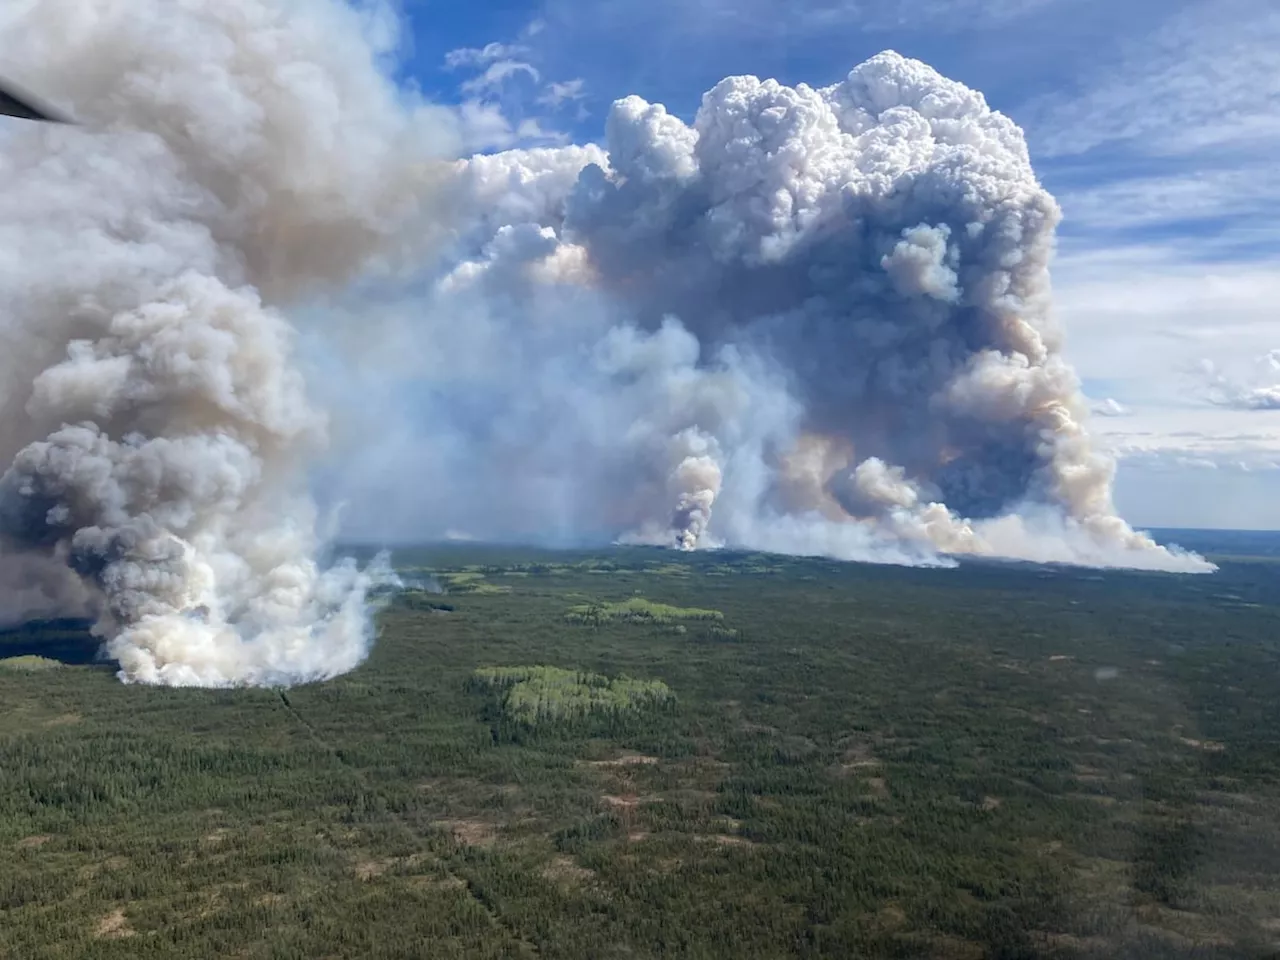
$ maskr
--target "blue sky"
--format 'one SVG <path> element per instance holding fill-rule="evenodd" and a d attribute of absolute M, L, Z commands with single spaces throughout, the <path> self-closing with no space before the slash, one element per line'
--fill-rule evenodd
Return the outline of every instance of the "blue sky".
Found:
<path fill-rule="evenodd" d="M 410 41 L 403 74 L 437 101 L 467 104 L 475 149 L 600 139 L 609 103 L 632 92 L 690 119 L 704 91 L 728 74 L 751 73 L 789 83 L 830 84 L 868 56 L 890 47 L 977 89 L 1024 127 L 1039 175 L 1065 209 L 1055 283 L 1069 354 L 1100 410 L 1094 430 L 1122 458 L 1116 498 L 1134 523 L 1280 528 L 1280 365 L 1263 361 L 1280 343 L 1280 117 L 1280 5 L 1271 0 L 547 0 L 494 0 L 476 5 L 403 0 Z"/>

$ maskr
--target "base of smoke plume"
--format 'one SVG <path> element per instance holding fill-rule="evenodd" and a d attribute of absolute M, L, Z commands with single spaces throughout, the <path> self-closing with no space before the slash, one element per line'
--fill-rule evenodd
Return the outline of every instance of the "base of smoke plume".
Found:
<path fill-rule="evenodd" d="M 1176 547 L 1167 547 L 1168 558 L 1161 562 L 1160 558 L 1138 555 L 1147 561 L 1135 562 L 1129 555 L 1109 557 L 1103 554 L 1089 561 L 1080 557 L 1060 559 L 1055 551 L 1047 550 L 1039 557 L 1008 556 L 995 553 L 939 553 L 917 556 L 906 555 L 890 556 L 880 553 L 864 553 L 837 548 L 817 551 L 778 551 L 758 543 L 716 544 L 699 545 L 696 552 L 731 551 L 761 551 L 787 557 L 836 560 L 842 562 L 897 566 L 955 569 L 965 565 L 982 564 L 987 565 L 1053 567 L 1087 570 L 1109 570 L 1117 572 L 1147 572 L 1179 575 L 1216 573 L 1219 569 L 1217 565 L 1192 552 Z M 631 545 L 638 542 L 619 539 L 613 545 Z M 668 548 L 680 553 L 691 552 L 673 547 Z"/>
<path fill-rule="evenodd" d="M 854 562 L 908 566 L 955 567 L 966 560 L 978 558 L 1015 563 L 1190 574 L 1216 572 L 1217 566 L 1196 554 L 1174 546 L 1155 546 L 1137 534 L 1132 547 L 1121 546 L 1113 540 L 1101 540 L 1051 508 L 1027 504 L 1017 513 L 972 523 L 977 548 L 968 553 L 939 551 L 926 542 L 911 542 L 888 534 L 871 521 L 836 522 L 818 513 L 754 518 L 723 536 L 708 535 L 699 542 L 698 549 L 749 549 L 793 556 L 819 557 Z M 615 544 L 676 547 L 673 531 L 643 528 L 616 539 Z"/>
<path fill-rule="evenodd" d="M 142 619 L 103 644 L 103 656 L 119 665 L 118 679 L 127 684 L 196 688 L 285 688 L 330 680 L 354 670 L 368 658 L 375 636 L 375 594 L 405 586 L 391 567 L 389 553 L 377 554 L 363 570 L 351 559 L 336 563 L 317 575 L 315 603 L 324 611 L 302 623 L 269 623 L 252 629 L 233 623 L 211 621 L 206 612 L 186 612 Z"/>

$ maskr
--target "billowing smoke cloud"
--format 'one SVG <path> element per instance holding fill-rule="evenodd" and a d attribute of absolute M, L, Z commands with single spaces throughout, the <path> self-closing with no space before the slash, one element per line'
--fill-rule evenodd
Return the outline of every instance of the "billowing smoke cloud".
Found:
<path fill-rule="evenodd" d="M 856 67 L 843 82 L 823 90 L 735 76 L 706 93 L 692 126 L 635 96 L 616 102 L 608 119 L 605 147 L 515 151 L 460 163 L 450 191 L 462 217 L 454 235 L 457 264 L 427 288 L 405 289 L 413 308 L 391 296 L 382 312 L 396 357 L 414 357 L 415 373 L 385 406 L 408 412 L 389 432 L 388 453 L 336 480 L 356 492 L 349 519 L 357 529 L 393 533 L 359 502 L 392 502 L 425 525 L 482 536 L 568 541 L 604 535 L 687 548 L 720 544 L 895 562 L 941 562 L 956 553 L 1175 570 L 1211 570 L 1201 559 L 1165 549 L 1123 523 L 1111 503 L 1114 463 L 1091 445 L 1087 406 L 1053 320 L 1049 268 L 1060 209 L 1035 178 L 1021 131 L 976 93 L 911 60 L 886 52 Z M 413 501 L 398 500 L 389 472 L 413 475 Z M 408 462 L 390 449 L 418 449 L 429 436 L 431 455 Z"/>
<path fill-rule="evenodd" d="M 0 15 L 0 61 L 7 71 L 71 110 L 85 126 L 67 129 L 7 122 L 0 145 L 0 278 L 4 351 L 0 353 L 0 597 L 6 619 L 52 611 L 90 614 L 126 680 L 181 685 L 285 683 L 333 676 L 363 660 L 370 637 L 364 593 L 378 571 L 317 564 L 321 543 L 305 470 L 325 444 L 326 420 L 310 403 L 292 356 L 296 334 L 279 307 L 406 249 L 398 242 L 427 191 L 441 128 L 435 114 L 405 101 L 379 68 L 394 39 L 384 8 L 329 0 L 45 0 L 7 5 Z"/>
<path fill-rule="evenodd" d="M 386 5 L 325 0 L 47 0 L 0 10 L 0 63 L 86 124 L 72 129 L 8 123 L 0 137 L 0 282 L 6 350 L 0 356 L 0 613 L 10 620 L 53 612 L 90 614 L 127 680 L 173 684 L 285 683 L 333 676 L 361 662 L 370 637 L 365 591 L 385 572 L 320 564 L 324 543 L 307 473 L 335 435 L 339 452 L 319 478 L 328 491 L 348 494 L 348 532 L 582 542 L 606 538 L 692 548 L 725 544 L 889 562 L 936 563 L 961 553 L 1184 570 L 1208 569 L 1200 559 L 1163 550 L 1117 518 L 1109 496 L 1113 465 L 1088 443 L 1085 405 L 1051 319 L 1048 267 L 1059 210 L 1034 178 L 1020 131 L 973 92 L 893 53 L 874 58 L 825 91 L 734 77 L 708 93 L 692 126 L 633 96 L 615 104 L 605 146 L 513 152 L 437 166 L 447 136 L 439 113 L 417 104 L 385 79 L 396 31 Z M 300 341 L 328 410 L 313 405 L 294 355 Z"/>

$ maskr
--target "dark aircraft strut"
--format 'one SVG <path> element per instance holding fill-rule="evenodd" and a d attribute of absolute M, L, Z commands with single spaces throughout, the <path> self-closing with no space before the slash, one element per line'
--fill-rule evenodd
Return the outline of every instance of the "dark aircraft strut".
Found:
<path fill-rule="evenodd" d="M 22 119 L 46 122 L 63 123 L 71 122 L 68 118 L 6 80 L 0 80 L 0 114 Z"/>

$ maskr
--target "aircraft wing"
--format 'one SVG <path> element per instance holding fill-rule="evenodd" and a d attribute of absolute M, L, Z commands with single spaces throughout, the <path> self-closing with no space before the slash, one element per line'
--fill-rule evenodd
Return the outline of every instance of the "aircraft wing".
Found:
<path fill-rule="evenodd" d="M 23 119 L 47 122 L 64 123 L 71 122 L 68 118 L 7 81 L 0 80 L 0 114 Z"/>

